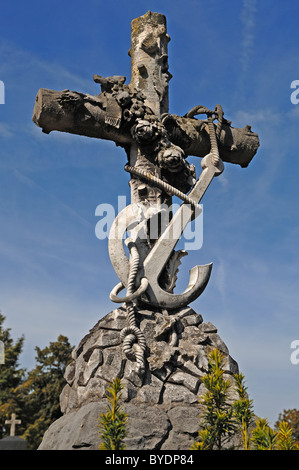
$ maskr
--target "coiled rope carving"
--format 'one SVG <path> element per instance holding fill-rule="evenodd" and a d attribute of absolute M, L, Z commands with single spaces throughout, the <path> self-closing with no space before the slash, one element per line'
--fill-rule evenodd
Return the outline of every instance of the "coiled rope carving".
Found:
<path fill-rule="evenodd" d="M 136 324 L 135 309 L 132 301 L 125 302 L 126 310 L 129 326 L 123 329 L 120 334 L 121 339 L 123 343 L 123 350 L 127 358 L 132 361 L 136 361 L 138 368 L 138 373 L 143 374 L 145 370 L 145 360 L 144 355 L 146 347 L 146 341 L 143 334 Z M 134 291 L 135 287 L 135 282 L 139 264 L 139 255 L 137 247 L 131 239 L 125 240 L 130 252 L 130 269 L 127 290 L 127 296 L 131 295 Z"/>
<path fill-rule="evenodd" d="M 193 206 L 193 207 L 201 209 L 197 202 L 187 195 L 176 188 L 167 183 L 161 179 L 153 175 L 147 171 L 139 168 L 133 167 L 127 164 L 124 168 L 126 171 L 134 175 L 145 179 L 148 183 L 153 185 L 162 189 L 170 195 L 176 196 L 185 202 Z"/>
<path fill-rule="evenodd" d="M 208 119 L 208 124 L 210 141 L 211 145 L 211 152 L 213 156 L 213 165 L 216 166 L 219 164 L 220 158 L 218 148 L 217 139 L 219 139 L 221 131 L 224 118 L 223 117 L 224 114 L 222 106 L 218 103 L 213 111 L 204 106 L 198 105 L 191 109 L 184 117 L 192 118 L 196 115 L 202 114 L 206 114 Z M 214 120 L 213 115 L 217 118 L 218 122 L 216 126 L 216 132 L 214 127 L 213 120 Z"/>

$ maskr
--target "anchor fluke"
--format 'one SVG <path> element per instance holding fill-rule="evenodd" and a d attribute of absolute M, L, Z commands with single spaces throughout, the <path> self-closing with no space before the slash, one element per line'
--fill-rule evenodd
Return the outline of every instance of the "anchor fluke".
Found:
<path fill-rule="evenodd" d="M 207 286 L 211 273 L 213 264 L 210 263 L 206 265 L 197 265 L 190 270 L 189 284 L 183 293 L 179 294 L 167 292 L 160 286 L 156 276 L 151 278 L 147 289 L 145 293 L 149 299 L 150 304 L 157 307 L 162 307 L 170 309 L 179 308 L 187 305 L 198 298 Z"/>

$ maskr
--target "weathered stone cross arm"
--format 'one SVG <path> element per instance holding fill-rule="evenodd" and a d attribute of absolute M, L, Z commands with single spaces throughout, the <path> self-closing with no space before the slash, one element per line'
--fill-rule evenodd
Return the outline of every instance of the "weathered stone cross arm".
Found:
<path fill-rule="evenodd" d="M 110 140 L 125 148 L 129 155 L 136 140 L 134 133 L 134 125 L 141 120 L 155 120 L 160 122 L 170 142 L 176 146 L 180 147 L 186 156 L 190 155 L 204 157 L 210 150 L 210 140 L 206 119 L 195 118 L 196 112 L 191 111 L 184 117 L 168 114 L 168 83 L 172 76 L 168 71 L 168 56 L 167 49 L 170 38 L 167 33 L 165 16 L 158 13 L 148 12 L 144 16 L 134 19 L 131 24 L 131 46 L 129 53 L 131 60 L 131 84 L 125 85 L 126 78 L 122 76 L 103 77 L 95 75 L 94 80 L 101 85 L 101 93 L 94 96 L 69 90 L 57 91 L 41 88 L 37 93 L 33 116 L 34 123 L 48 133 L 54 130 L 91 137 Z M 223 161 L 238 164 L 245 168 L 254 156 L 259 146 L 258 134 L 251 132 L 250 126 L 239 128 L 233 128 L 228 120 L 224 119 L 218 140 L 219 150 Z"/>
<path fill-rule="evenodd" d="M 55 91 L 41 88 L 37 94 L 33 114 L 33 120 L 36 125 L 42 128 L 43 132 L 48 133 L 55 131 L 65 132 L 95 138 L 110 140 L 123 147 L 130 146 L 133 142 L 130 119 L 132 112 L 129 104 L 118 107 L 116 102 L 113 114 L 113 103 L 111 99 L 111 116 L 109 116 L 109 93 L 105 91 L 95 96 L 67 90 L 61 91 Z M 186 155 L 203 157 L 209 152 L 210 142 L 206 119 L 191 118 L 172 115 L 162 115 L 161 119 L 167 131 L 170 141 L 182 148 Z M 242 128 L 233 128 L 228 121 L 223 121 L 219 143 L 219 150 L 223 161 L 238 164 L 243 167 L 247 166 L 256 153 L 259 146 L 259 139 L 257 134 L 251 131 L 251 127 L 247 125 Z M 121 121 L 118 126 L 113 125 L 113 119 Z M 123 77 L 110 77 L 116 81 Z M 144 110 L 140 109 L 141 116 Z"/>

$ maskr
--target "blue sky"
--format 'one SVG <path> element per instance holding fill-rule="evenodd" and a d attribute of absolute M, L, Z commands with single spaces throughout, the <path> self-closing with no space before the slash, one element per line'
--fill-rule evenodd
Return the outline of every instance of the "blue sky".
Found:
<path fill-rule="evenodd" d="M 166 14 L 170 39 L 169 48 L 169 65 L 173 78 L 170 83 L 170 112 L 182 115 L 199 103 L 212 108 L 218 103 L 222 104 L 226 116 L 236 128 L 249 124 L 260 137 L 261 147 L 248 168 L 226 164 L 224 173 L 214 181 L 203 199 L 204 215 L 204 239 L 202 248 L 182 260 L 177 288 L 185 289 L 189 269 L 196 264 L 213 263 L 212 276 L 204 294 L 191 305 L 205 320 L 214 323 L 244 375 L 257 414 L 274 422 L 282 409 L 299 408 L 299 366 L 291 363 L 291 342 L 299 338 L 298 240 L 299 232 L 298 178 L 299 174 L 298 151 L 299 106 L 291 103 L 291 81 L 299 79 L 298 26 L 299 2 L 290 0 L 283 2 L 246 0 L 124 1 L 77 0 L 60 2 L 14 1 L 3 0 L 1 4 L 0 27 L 0 78 L 5 84 L 5 104 L 0 106 L 0 307 L 15 338 L 25 334 L 25 345 L 21 360 L 23 367 L 34 367 L 35 346 L 44 347 L 64 333 L 74 346 L 99 319 L 116 307 L 109 299 L 109 292 L 118 281 L 109 260 L 107 241 L 95 237 L 96 207 L 102 203 L 111 203 L 116 208 L 119 194 L 129 198 L 128 175 L 122 170 L 126 161 L 125 152 L 110 142 L 54 132 L 47 136 L 31 122 L 36 93 L 39 88 L 69 89 L 92 94 L 99 94 L 99 86 L 93 82 L 92 75 L 125 75 L 130 82 L 130 21 L 150 10 Z M 190 156 L 189 161 L 200 171 L 200 160 Z"/>

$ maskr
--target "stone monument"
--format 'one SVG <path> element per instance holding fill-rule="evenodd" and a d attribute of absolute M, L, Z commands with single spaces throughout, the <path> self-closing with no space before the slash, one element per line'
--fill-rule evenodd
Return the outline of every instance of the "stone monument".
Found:
<path fill-rule="evenodd" d="M 124 386 L 123 409 L 129 416 L 127 449 L 189 449 L 196 436 L 199 425 L 197 418 L 199 408 L 198 399 L 203 391 L 201 377 L 207 371 L 209 350 L 219 348 L 226 356 L 226 368 L 228 375 L 238 370 L 238 364 L 230 357 L 228 349 L 218 334 L 216 327 L 192 310 L 190 304 L 202 294 L 210 278 L 213 263 L 191 268 L 189 284 L 183 293 L 175 293 L 175 287 L 181 258 L 188 254 L 183 250 L 174 250 L 187 224 L 201 213 L 200 203 L 212 180 L 223 172 L 225 162 L 247 167 L 258 149 L 259 139 L 247 124 L 244 128 L 234 128 L 224 116 L 223 108 L 219 104 L 212 110 L 200 105 L 193 108 L 182 117 L 168 113 L 168 88 L 171 75 L 168 70 L 168 37 L 165 15 L 150 12 L 131 21 L 131 81 L 128 85 L 124 76 L 104 77 L 94 74 L 94 81 L 102 86 L 100 94 L 95 96 L 67 90 L 61 92 L 44 89 L 38 91 L 32 120 L 47 134 L 54 130 L 111 140 L 124 149 L 128 158 L 124 169 L 130 174 L 131 204 L 118 214 L 111 228 L 108 247 L 111 262 L 120 282 L 111 290 L 110 299 L 119 306 L 99 321 L 82 340 L 73 353 L 73 359 L 65 371 L 66 384 L 61 394 L 62 417 L 51 425 L 44 437 L 39 449 L 97 449 L 99 444 L 97 419 L 104 410 L 107 384 L 119 376 Z M 188 155 L 201 157 L 202 172 L 197 179 L 194 165 L 187 163 Z M 181 207 L 172 215 L 172 196 L 182 199 Z M 204 115 L 204 119 L 197 119 L 197 115 Z"/>

